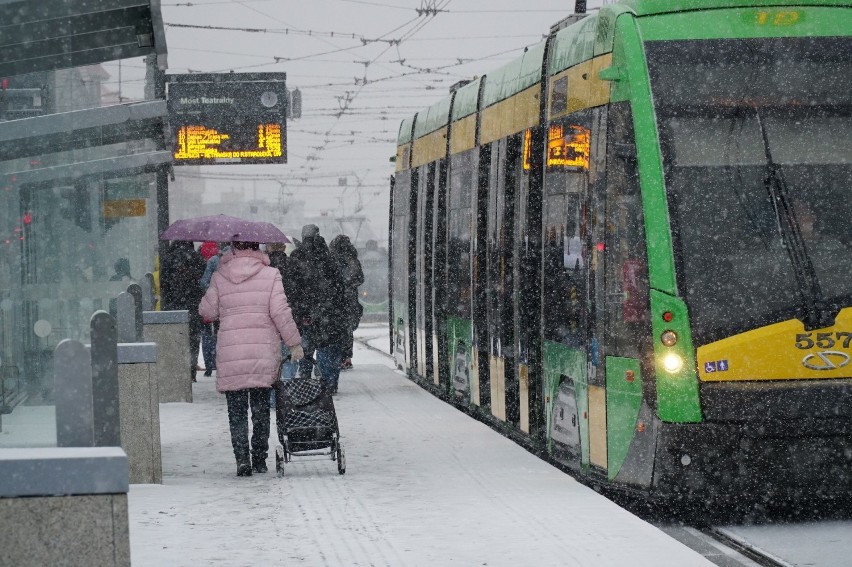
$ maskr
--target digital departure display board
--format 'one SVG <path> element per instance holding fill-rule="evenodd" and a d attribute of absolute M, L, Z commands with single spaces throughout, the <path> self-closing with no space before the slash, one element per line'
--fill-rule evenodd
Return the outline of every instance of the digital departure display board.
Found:
<path fill-rule="evenodd" d="M 285 73 L 251 73 L 245 74 L 212 74 L 169 75 L 167 98 L 174 164 L 201 165 L 224 164 L 275 164 L 287 162 L 286 143 L 286 118 L 287 92 L 285 86 Z"/>

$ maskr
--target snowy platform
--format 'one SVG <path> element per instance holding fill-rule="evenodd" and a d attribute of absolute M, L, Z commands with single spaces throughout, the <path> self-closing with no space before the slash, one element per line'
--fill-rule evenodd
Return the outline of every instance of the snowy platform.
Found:
<path fill-rule="evenodd" d="M 711 564 L 703 557 L 476 421 L 429 395 L 392 368 L 387 357 L 356 344 L 355 369 L 342 374 L 336 404 L 347 461 L 347 473 L 340 477 L 332 460 L 296 461 L 285 465 L 284 476 L 275 475 L 273 454 L 268 461 L 272 472 L 247 478 L 236 478 L 224 397 L 216 393 L 213 379 L 199 376 L 194 388 L 194 403 L 161 404 L 163 485 L 131 485 L 129 498 L 131 550 L 133 565 L 284 565 L 377 566 L 462 565 L 515 566 L 519 565 L 696 567 Z"/>

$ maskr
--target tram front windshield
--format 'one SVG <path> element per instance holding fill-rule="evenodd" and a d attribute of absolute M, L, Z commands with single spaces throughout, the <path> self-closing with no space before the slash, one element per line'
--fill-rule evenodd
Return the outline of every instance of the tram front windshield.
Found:
<path fill-rule="evenodd" d="M 659 130 L 676 254 L 679 288 L 688 301 L 696 346 L 763 325 L 801 316 L 811 305 L 835 313 L 839 307 L 852 304 L 852 146 L 852 38 L 828 38 L 741 39 L 649 42 L 645 45 Z"/>

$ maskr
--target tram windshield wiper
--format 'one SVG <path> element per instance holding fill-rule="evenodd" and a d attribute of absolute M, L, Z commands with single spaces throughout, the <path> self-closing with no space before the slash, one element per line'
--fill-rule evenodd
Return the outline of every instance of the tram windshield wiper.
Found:
<path fill-rule="evenodd" d="M 755 105 L 754 109 L 762 139 L 767 162 L 764 185 L 770 197 L 777 221 L 778 229 L 792 264 L 797 284 L 804 302 L 803 308 L 799 318 L 804 324 L 807 331 L 833 325 L 838 310 L 824 301 L 818 277 L 812 261 L 809 255 L 799 223 L 793 209 L 786 180 L 782 168 L 773 159 L 767 132 L 759 111 Z"/>
<path fill-rule="evenodd" d="M 730 186 L 745 216 L 766 250 L 770 248 L 772 239 L 771 227 L 767 226 L 767 218 L 760 219 L 761 216 L 749 197 L 743 189 L 744 182 L 742 173 L 743 165 L 737 164 L 737 160 L 731 158 L 731 145 L 735 146 L 737 154 L 741 153 L 739 143 L 747 117 L 741 106 L 734 110 L 733 119 L 728 133 L 725 154 L 729 165 L 725 168 L 731 180 Z M 773 220 L 777 224 L 777 214 Z"/>

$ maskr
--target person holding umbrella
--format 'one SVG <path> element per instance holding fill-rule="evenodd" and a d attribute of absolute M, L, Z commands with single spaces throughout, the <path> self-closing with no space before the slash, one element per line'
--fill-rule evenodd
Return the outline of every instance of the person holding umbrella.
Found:
<path fill-rule="evenodd" d="M 303 356 L 300 333 L 292 317 L 279 270 L 269 266 L 269 257 L 260 251 L 258 242 L 234 241 L 230 252 L 224 254 L 199 307 L 199 312 L 206 321 L 219 321 L 216 361 L 217 374 L 216 383 L 217 391 L 226 395 L 232 444 L 237 464 L 237 476 L 250 476 L 254 473 L 265 473 L 270 427 L 270 389 L 277 378 L 281 360 L 281 340 L 287 345 L 294 360 L 300 360 Z M 251 444 L 248 437 L 248 415 L 250 407 L 253 429 Z"/>
<path fill-rule="evenodd" d="M 271 223 L 245 220 L 223 214 L 175 221 L 159 237 L 164 240 L 209 241 L 232 241 L 232 249 L 223 255 L 198 308 L 199 315 L 207 322 L 219 321 L 216 358 L 216 390 L 226 395 L 232 444 L 237 464 L 237 476 L 246 476 L 267 471 L 266 461 L 270 429 L 269 400 L 271 387 L 277 379 L 281 360 L 281 341 L 289 347 L 292 359 L 298 361 L 304 357 L 300 334 L 292 316 L 279 271 L 271 267 L 268 256 L 259 250 L 259 242 L 290 242 L 288 238 Z M 253 427 L 251 443 L 248 436 L 248 418 L 250 408 Z"/>

